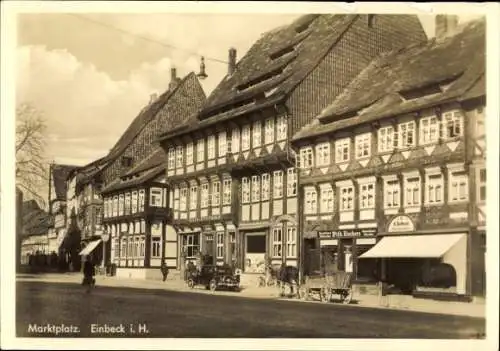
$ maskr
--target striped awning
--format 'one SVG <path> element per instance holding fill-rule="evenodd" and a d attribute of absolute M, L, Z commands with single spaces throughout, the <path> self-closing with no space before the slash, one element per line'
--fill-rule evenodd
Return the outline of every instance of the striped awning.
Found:
<path fill-rule="evenodd" d="M 88 255 L 97 247 L 102 240 L 101 239 L 97 239 L 99 240 L 92 241 L 78 254 L 82 256 L 87 255 Z"/>

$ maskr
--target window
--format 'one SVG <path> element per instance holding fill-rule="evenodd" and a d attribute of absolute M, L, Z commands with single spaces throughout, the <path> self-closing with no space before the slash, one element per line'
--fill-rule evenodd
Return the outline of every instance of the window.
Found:
<path fill-rule="evenodd" d="M 443 201 L 443 177 L 441 173 L 437 174 L 433 174 L 427 175 L 426 184 L 426 200 L 425 200 L 427 204 L 441 204 Z"/>
<path fill-rule="evenodd" d="M 325 166 L 329 166 L 330 164 L 330 143 L 326 142 L 324 143 L 318 144 L 316 147 L 316 166 L 318 167 Z"/>
<path fill-rule="evenodd" d="M 139 189 L 138 206 L 138 212 L 142 212 L 144 211 L 145 199 L 145 190 L 141 189 L 140 191 Z"/>
<path fill-rule="evenodd" d="M 262 184 L 261 189 L 262 187 L 262 200 L 265 201 L 269 200 L 270 196 L 270 176 L 267 172 L 266 174 L 262 174 L 262 179 L 261 177 Z"/>
<path fill-rule="evenodd" d="M 323 213 L 332 213 L 334 210 L 334 195 L 333 190 L 331 186 L 321 186 L 320 189 L 321 189 L 320 194 L 320 212 Z"/>
<path fill-rule="evenodd" d="M 258 176 L 252 176 L 252 194 L 251 199 L 252 197 L 252 202 L 256 202 L 260 201 L 260 177 Z"/>
<path fill-rule="evenodd" d="M 286 257 L 289 258 L 295 258 L 297 255 L 297 249 L 296 242 L 297 232 L 296 228 L 290 227 L 291 228 L 287 228 L 286 248 L 287 247 L 286 253 Z"/>
<path fill-rule="evenodd" d="M 339 140 L 338 139 L 335 143 L 336 151 L 336 162 L 338 163 L 345 162 L 349 161 L 350 157 L 350 139 L 348 138 L 344 138 Z"/>
<path fill-rule="evenodd" d="M 113 201 L 113 215 L 114 217 L 118 216 L 118 206 L 119 208 L 118 204 L 119 200 L 118 202 L 118 197 L 116 196 L 114 196 Z"/>
<path fill-rule="evenodd" d="M 210 160 L 214 159 L 216 157 L 215 152 L 215 137 L 214 135 L 210 135 L 209 137 L 208 135 L 207 146 L 207 159 Z"/>
<path fill-rule="evenodd" d="M 405 191 L 404 195 L 405 201 L 404 199 L 405 206 L 419 206 L 420 204 L 420 178 L 418 177 L 413 177 L 409 178 L 405 178 Z"/>
<path fill-rule="evenodd" d="M 125 195 L 124 212 L 125 215 L 129 215 L 130 213 L 131 202 L 130 193 L 126 193 Z"/>
<path fill-rule="evenodd" d="M 305 193 L 305 213 L 308 214 L 316 214 L 317 212 L 317 193 L 315 188 L 306 188 Z"/>
<path fill-rule="evenodd" d="M 468 199 L 468 175 L 463 171 L 458 172 L 454 172 L 450 173 L 449 186 L 449 202 L 465 201 L 469 200 Z"/>
<path fill-rule="evenodd" d="M 283 194 L 283 171 L 274 171 L 273 175 L 274 179 L 273 198 L 277 199 L 278 198 L 282 198 Z"/>
<path fill-rule="evenodd" d="M 277 127 L 277 140 L 279 141 L 287 139 L 287 121 L 286 116 L 281 116 L 277 118 L 277 123 L 276 121 Z"/>
<path fill-rule="evenodd" d="M 141 257 L 145 257 L 145 239 L 146 238 L 142 237 L 140 239 L 140 249 L 139 256 Z"/>
<path fill-rule="evenodd" d="M 398 125 L 399 139 L 399 147 L 402 148 L 410 147 L 415 145 L 415 124 L 414 120 L 409 122 L 401 123 Z"/>
<path fill-rule="evenodd" d="M 300 168 L 303 169 L 309 169 L 313 167 L 313 154 L 312 147 L 304 147 L 300 149 L 300 159 L 299 157 L 300 164 Z"/>
<path fill-rule="evenodd" d="M 195 210 L 197 207 L 198 188 L 196 185 L 192 185 L 190 189 L 190 197 L 189 206 L 190 210 Z"/>
<path fill-rule="evenodd" d="M 121 258 L 125 258 L 127 255 L 127 239 L 125 238 L 123 238 L 121 242 L 121 247 L 120 256 Z"/>
<path fill-rule="evenodd" d="M 170 209 L 174 208 L 174 191 L 171 189 L 170 189 L 168 197 L 169 198 L 168 201 L 168 206 Z"/>
<path fill-rule="evenodd" d="M 287 171 L 287 197 L 296 196 L 297 192 L 297 177 L 295 168 L 288 168 Z"/>
<path fill-rule="evenodd" d="M 249 125 L 245 125 L 242 129 L 241 142 L 241 147 L 242 151 L 245 151 L 250 149 L 250 127 Z"/>
<path fill-rule="evenodd" d="M 344 187 L 340 188 L 340 211 L 350 211 L 354 210 L 354 190 L 353 186 L 346 186 L 348 187 Z"/>
<path fill-rule="evenodd" d="M 96 207 L 95 212 L 96 210 L 96 215 L 95 217 L 97 226 L 98 224 L 99 226 L 102 222 L 102 216 L 101 218 L 102 214 L 101 211 L 102 211 L 101 207 Z"/>
<path fill-rule="evenodd" d="M 217 253 L 217 258 L 223 258 L 224 256 L 224 233 L 217 233 L 216 236 L 217 250 L 216 255 Z"/>
<path fill-rule="evenodd" d="M 175 149 L 173 148 L 169 148 L 168 153 L 168 169 L 171 170 L 175 168 Z"/>
<path fill-rule="evenodd" d="M 128 244 L 127 257 L 133 257 L 134 255 L 133 248 L 134 250 L 134 243 L 133 238 L 130 237 L 128 241 Z"/>
<path fill-rule="evenodd" d="M 140 223 L 140 233 L 145 233 L 146 230 L 145 225 L 145 220 L 141 220 Z M 136 224 L 137 226 L 137 221 Z"/>
<path fill-rule="evenodd" d="M 223 204 L 226 205 L 230 205 L 231 203 L 232 184 L 232 180 L 230 179 L 224 179 L 223 182 Z"/>
<path fill-rule="evenodd" d="M 477 194 L 478 192 L 478 201 L 481 202 L 485 202 L 486 200 L 486 168 L 480 168 L 478 171 L 479 175 L 477 184 L 478 188 Z"/>
<path fill-rule="evenodd" d="M 135 239 L 134 246 L 134 255 L 132 256 L 137 257 L 139 256 L 139 241 L 140 239 L 136 237 Z"/>
<path fill-rule="evenodd" d="M 212 206 L 215 207 L 220 205 L 220 189 L 221 183 L 218 181 L 216 181 L 212 183 Z"/>
<path fill-rule="evenodd" d="M 192 165 L 194 162 L 193 143 L 192 142 L 191 142 L 186 145 L 186 165 Z"/>
<path fill-rule="evenodd" d="M 265 144 L 269 144 L 274 142 L 274 119 L 272 118 L 270 118 L 265 120 Z"/>
<path fill-rule="evenodd" d="M 371 134 L 369 133 L 363 133 L 365 134 L 357 135 L 355 138 L 356 157 L 357 159 L 369 157 L 371 153 Z"/>
<path fill-rule="evenodd" d="M 204 141 L 203 139 L 199 139 L 197 142 L 197 163 L 201 163 L 204 162 Z"/>
<path fill-rule="evenodd" d="M 394 138 L 394 129 L 391 125 L 387 127 L 383 127 L 379 129 L 378 134 L 378 151 L 381 152 L 389 152 L 393 150 L 395 145 Z"/>
<path fill-rule="evenodd" d="M 121 216 L 124 214 L 124 195 L 122 194 L 120 195 L 119 196 L 118 211 L 118 215 Z"/>
<path fill-rule="evenodd" d="M 138 195 L 137 191 L 133 191 L 132 193 L 131 200 L 131 208 L 132 214 L 136 213 L 138 208 Z"/>
<path fill-rule="evenodd" d="M 207 208 L 209 204 L 209 184 L 207 183 L 205 183 L 201 185 L 201 195 L 200 193 L 201 201 L 201 208 Z"/>
<path fill-rule="evenodd" d="M 104 202 L 104 207 L 103 205 L 104 209 L 103 214 L 104 214 L 104 218 L 107 218 L 108 216 L 108 200 L 106 199 L 104 199 L 103 204 Z"/>
<path fill-rule="evenodd" d="M 273 228 L 273 238 L 272 236 L 273 242 L 272 246 L 273 248 L 272 253 L 274 257 L 279 258 L 277 257 L 282 257 L 282 228 L 280 227 L 278 228 Z"/>
<path fill-rule="evenodd" d="M 462 114 L 458 111 L 449 112 L 443 113 L 443 126 L 444 130 L 443 133 L 445 138 L 447 139 L 462 136 L 463 134 L 463 118 Z"/>
<path fill-rule="evenodd" d="M 187 207 L 187 187 L 184 187 L 180 189 L 180 211 L 186 211 Z"/>
<path fill-rule="evenodd" d="M 250 187 L 249 180 L 247 177 L 243 177 L 245 178 L 242 178 L 242 203 L 249 203 L 250 201 Z"/>
<path fill-rule="evenodd" d="M 399 208 L 400 206 L 400 185 L 398 180 L 390 180 L 385 183 L 385 200 L 384 198 L 386 208 Z"/>
<path fill-rule="evenodd" d="M 161 238 L 159 237 L 152 237 L 151 240 L 151 257 L 157 258 L 161 257 Z"/>
<path fill-rule="evenodd" d="M 220 131 L 218 138 L 218 157 L 225 157 L 227 153 L 227 136 L 225 131 L 221 132 Z"/>
<path fill-rule="evenodd" d="M 260 121 L 256 121 L 253 125 L 253 138 L 252 143 L 253 141 L 253 147 L 260 147 L 261 145 L 261 140 L 262 134 L 261 127 L 261 123 Z"/>
<path fill-rule="evenodd" d="M 184 235 L 183 238 L 183 249 L 186 255 L 186 257 L 190 258 L 194 258 L 197 253 L 198 253 L 200 248 L 199 239 L 199 235 L 197 234 L 192 234 L 188 235 Z"/>
<path fill-rule="evenodd" d="M 113 242 L 114 253 L 114 257 L 115 259 L 119 257 L 120 255 L 120 250 L 119 239 L 114 239 Z"/>
<path fill-rule="evenodd" d="M 182 168 L 183 166 L 183 148 L 182 146 L 178 146 L 176 150 L 176 168 Z"/>
<path fill-rule="evenodd" d="M 427 144 L 436 142 L 439 138 L 439 122 L 436 116 L 432 116 L 430 117 L 422 118 L 420 121 L 420 144 Z"/>
<path fill-rule="evenodd" d="M 359 203 L 360 209 L 369 209 L 374 208 L 375 204 L 374 205 L 375 191 L 375 184 L 373 183 L 363 183 L 365 184 L 360 184 L 360 192 Z"/>
<path fill-rule="evenodd" d="M 150 193 L 150 206 L 155 207 L 162 207 L 162 189 L 160 188 L 151 188 Z"/>
<path fill-rule="evenodd" d="M 231 149 L 233 154 L 239 153 L 240 149 L 240 134 L 239 129 L 236 128 L 232 130 L 232 138 Z"/>

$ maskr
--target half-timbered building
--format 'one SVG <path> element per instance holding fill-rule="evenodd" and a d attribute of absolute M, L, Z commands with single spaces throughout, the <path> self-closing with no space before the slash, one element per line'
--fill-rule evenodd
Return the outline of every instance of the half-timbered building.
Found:
<path fill-rule="evenodd" d="M 297 179 L 294 154 L 289 144 L 292 135 L 312 119 L 379 53 L 395 48 L 427 40 L 417 16 L 365 15 L 305 15 L 289 25 L 264 33 L 237 64 L 235 49 L 229 51 L 229 72 L 208 98 L 201 112 L 192 121 L 160 138 L 167 155 L 167 177 L 172 187 L 170 191 L 171 205 L 174 210 L 174 223 L 181 237 L 180 253 L 191 259 L 200 251 L 212 257 L 215 263 L 233 262 L 247 273 L 263 273 L 268 259 L 277 264 L 298 265 L 299 247 L 297 221 Z"/>
<path fill-rule="evenodd" d="M 294 144 L 298 150 L 300 189 L 304 202 L 300 220 L 303 234 L 304 271 L 309 275 L 331 263 L 338 269 L 353 272 L 359 284 L 380 281 L 397 286 L 401 291 L 421 295 L 443 293 L 453 297 L 484 294 L 485 213 L 486 185 L 485 152 L 485 22 L 480 19 L 457 27 L 457 18 L 453 16 L 436 16 L 437 36 L 427 42 L 379 56 L 311 123 L 294 136 Z"/>

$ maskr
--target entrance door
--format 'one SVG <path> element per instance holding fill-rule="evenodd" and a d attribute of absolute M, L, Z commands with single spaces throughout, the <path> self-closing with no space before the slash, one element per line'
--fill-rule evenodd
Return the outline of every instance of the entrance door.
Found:
<path fill-rule="evenodd" d="M 257 234 L 246 234 L 245 267 L 245 273 L 258 273 L 262 274 L 265 273 L 265 265 L 266 243 L 266 237 L 265 233 L 261 233 Z"/>

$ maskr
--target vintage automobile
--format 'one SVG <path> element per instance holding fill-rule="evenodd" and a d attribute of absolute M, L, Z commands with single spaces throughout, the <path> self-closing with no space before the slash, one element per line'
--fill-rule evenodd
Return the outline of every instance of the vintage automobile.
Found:
<path fill-rule="evenodd" d="M 188 272 L 187 283 L 190 288 L 193 288 L 198 285 L 203 285 L 208 290 L 214 291 L 218 289 L 223 289 L 239 291 L 240 285 L 240 276 L 234 272 L 232 268 L 228 266 L 204 265 L 198 269 Z"/>

